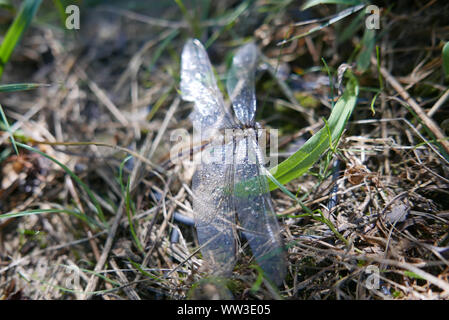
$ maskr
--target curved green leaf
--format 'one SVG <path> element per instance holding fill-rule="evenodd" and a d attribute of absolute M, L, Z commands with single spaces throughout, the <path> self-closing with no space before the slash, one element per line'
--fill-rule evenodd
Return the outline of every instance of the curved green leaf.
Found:
<path fill-rule="evenodd" d="M 28 27 L 41 3 L 42 0 L 25 0 L 22 4 L 19 12 L 11 26 L 9 28 L 3 41 L 0 46 L 0 78 L 3 72 L 4 66 L 8 61 L 14 49 L 20 40 L 23 34 Z"/>
<path fill-rule="evenodd" d="M 327 122 L 327 126 L 323 128 L 309 139 L 300 149 L 287 159 L 269 171 L 279 183 L 285 184 L 307 172 L 310 168 L 330 146 L 329 131 L 332 138 L 332 146 L 339 139 L 354 108 L 355 108 L 359 89 L 359 87 L 355 77 L 351 76 L 344 93 L 339 99 L 333 108 L 330 116 Z M 270 191 L 279 187 L 269 180 Z"/>

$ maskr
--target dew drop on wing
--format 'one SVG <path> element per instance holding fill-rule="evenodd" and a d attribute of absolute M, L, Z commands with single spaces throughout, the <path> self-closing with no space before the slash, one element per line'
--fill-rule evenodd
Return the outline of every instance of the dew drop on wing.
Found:
<path fill-rule="evenodd" d="M 273 207 L 269 191 L 267 177 L 261 173 L 261 167 L 263 164 L 263 158 L 255 138 L 255 131 L 249 128 L 247 137 L 237 142 L 235 154 L 234 193 L 235 198 L 234 201 L 236 210 L 240 224 L 243 229 L 244 235 L 248 242 L 257 262 L 261 267 L 265 273 L 276 285 L 280 285 L 284 279 L 286 274 L 285 254 L 280 234 L 280 228 L 277 221 Z"/>
<path fill-rule="evenodd" d="M 233 104 L 233 108 L 237 119 L 245 126 L 250 126 L 254 121 L 255 111 L 256 113 L 255 80 L 255 71 L 257 66 L 258 56 L 258 49 L 254 43 L 248 43 L 239 49 L 234 56 L 232 65 L 227 77 L 227 90 Z"/>
<path fill-rule="evenodd" d="M 212 163 L 201 160 L 192 179 L 193 199 L 193 205 L 198 238 L 204 260 L 216 274 L 231 274 L 235 261 L 235 240 L 233 232 L 234 213 L 227 198 L 229 195 L 225 193 L 227 178 L 231 176 L 229 166 L 219 162 Z M 234 122 L 224 105 L 222 94 L 218 88 L 206 50 L 198 40 L 191 39 L 186 42 L 183 50 L 181 60 L 181 91 L 183 99 L 194 102 L 194 109 L 190 116 L 196 132 L 193 142 L 201 142 L 215 137 L 217 131 L 224 128 L 232 127 Z M 224 149 L 216 146 L 207 148 L 201 152 L 201 156 L 207 157 L 224 154 Z"/>
<path fill-rule="evenodd" d="M 195 102 L 194 110 L 190 117 L 196 128 L 202 130 L 220 129 L 229 126 L 233 125 L 233 121 L 225 107 L 222 95 L 216 83 L 215 77 L 206 51 L 201 43 L 195 39 L 189 39 L 186 43 L 183 49 L 181 60 L 181 81 L 180 86 L 183 100 Z M 203 138 L 208 138 L 204 135 Z"/>
<path fill-rule="evenodd" d="M 193 202 L 193 206 L 198 239 L 204 260 L 213 274 L 221 276 L 230 276 L 232 272 L 235 262 L 235 254 L 236 242 L 234 232 L 235 215 L 230 199 L 229 186 L 232 175 L 232 166 L 229 164 L 214 162 L 216 163 L 203 163 L 199 164 L 192 180 L 192 187 L 194 195 Z M 216 147 L 222 155 L 233 146 L 225 145 L 220 148 Z"/>

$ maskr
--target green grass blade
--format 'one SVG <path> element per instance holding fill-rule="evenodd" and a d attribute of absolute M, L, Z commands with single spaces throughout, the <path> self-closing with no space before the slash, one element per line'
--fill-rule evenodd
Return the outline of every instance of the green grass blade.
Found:
<path fill-rule="evenodd" d="M 371 102 L 370 107 L 373 117 L 375 114 L 375 103 L 377 99 L 380 94 L 380 92 L 376 93 Z"/>
<path fill-rule="evenodd" d="M 8 62 L 13 51 L 15 47 L 16 47 L 22 36 L 28 27 L 41 3 L 41 0 L 25 0 L 22 4 L 19 12 L 11 26 L 10 26 L 2 43 L 0 47 L 0 79 L 4 69 L 4 65 Z"/>
<path fill-rule="evenodd" d="M 333 109 L 334 103 L 334 86 L 335 88 L 333 81 L 333 77 L 331 72 L 327 64 L 327 63 L 323 57 L 322 59 L 321 59 L 327 72 L 329 80 L 329 85 L 331 89 L 331 93 L 330 91 L 331 97 L 330 95 L 332 107 Z"/>
<path fill-rule="evenodd" d="M 80 186 L 88 195 L 94 204 L 96 208 L 98 216 L 103 223 L 107 226 L 107 223 L 102 210 L 100 204 L 93 193 L 88 186 L 81 181 L 79 177 L 74 174 L 69 168 L 57 160 L 43 152 L 27 145 L 17 142 L 15 143 L 22 148 L 23 148 L 32 152 L 35 152 L 41 155 L 50 160 L 59 166 L 77 182 Z"/>
<path fill-rule="evenodd" d="M 62 209 L 35 209 L 37 210 L 32 210 L 17 212 L 11 212 L 4 214 L 0 215 L 0 221 L 5 219 L 21 217 L 25 216 L 41 214 L 48 213 L 58 213 L 62 212 L 72 214 L 76 216 L 81 218 L 79 213 L 78 212 Z M 83 219 L 84 221 L 84 216 Z"/>
<path fill-rule="evenodd" d="M 0 215 L 0 221 L 6 219 L 22 217 L 32 215 L 44 214 L 49 213 L 66 213 L 74 216 L 87 223 L 87 224 L 94 225 L 98 225 L 98 224 L 87 216 L 77 211 L 65 209 L 38 209 L 34 210 L 30 210 L 18 212 L 11 212 L 4 214 Z"/>
<path fill-rule="evenodd" d="M 329 20 L 325 22 L 316 26 L 305 32 L 288 39 L 286 39 L 277 43 L 278 46 L 281 46 L 296 39 L 298 39 L 309 35 L 313 33 L 321 30 L 335 23 L 360 10 L 364 7 L 365 7 L 365 4 L 360 4 L 360 1 L 358 1 L 359 4 L 355 6 L 345 9 L 332 16 L 327 19 Z"/>
<path fill-rule="evenodd" d="M 229 30 L 233 27 L 234 23 L 238 18 L 238 17 L 246 11 L 251 4 L 252 4 L 253 0 L 248 0 L 243 2 L 238 6 L 229 14 L 224 18 L 222 16 L 222 19 L 227 21 L 226 25 L 225 25 L 214 32 L 205 44 L 205 48 L 209 48 L 219 37 L 222 33 Z"/>
<path fill-rule="evenodd" d="M 47 87 L 51 85 L 47 84 L 27 83 L 19 83 L 15 84 L 10 84 L 0 85 L 0 92 L 9 92 L 24 91 L 31 90 L 42 87 Z"/>
<path fill-rule="evenodd" d="M 444 46 L 442 50 L 443 65 L 443 69 L 446 77 L 449 77 L 449 40 Z"/>
<path fill-rule="evenodd" d="M 154 275 L 151 273 L 146 271 L 137 263 L 128 258 L 127 260 L 140 272 L 145 276 L 154 280 L 159 281 L 163 281 L 163 279 L 158 277 L 159 276 Z"/>
<path fill-rule="evenodd" d="M 379 86 L 380 90 L 383 90 L 384 88 L 383 78 L 381 73 L 380 70 L 381 65 L 380 56 L 380 50 L 379 46 L 376 46 L 376 50 L 377 68 L 379 82 Z"/>
<path fill-rule="evenodd" d="M 135 215 L 132 202 L 131 203 L 130 188 L 130 178 L 128 178 L 127 185 L 126 184 L 125 203 L 126 210 L 130 231 L 133 239 L 136 245 L 140 252 L 144 253 L 144 249 L 135 231 L 134 224 L 132 218 Z"/>
<path fill-rule="evenodd" d="M 264 277 L 264 273 L 261 267 L 257 265 L 252 265 L 251 268 L 255 269 L 257 272 L 257 276 L 256 280 L 251 287 L 251 289 L 250 289 L 253 294 L 257 293 L 260 289 L 261 286 L 263 282 Z"/>
<path fill-rule="evenodd" d="M 134 241 L 135 241 L 136 245 L 141 252 L 145 252 L 144 251 L 143 247 L 137 236 L 132 219 L 134 215 L 134 210 L 133 205 L 131 201 L 130 188 L 130 178 L 127 179 L 126 188 L 123 182 L 123 169 L 125 164 L 128 160 L 132 159 L 132 156 L 129 156 L 124 159 L 120 165 L 119 170 L 119 182 L 121 189 L 123 195 L 125 199 L 125 206 L 129 225 L 130 231 Z"/>
<path fill-rule="evenodd" d="M 358 5 L 364 3 L 360 0 L 308 0 L 301 8 L 301 10 L 305 10 L 314 6 L 316 6 L 322 4 L 334 4 L 353 5 Z"/>
<path fill-rule="evenodd" d="M 126 163 L 128 161 L 133 158 L 132 157 L 131 155 L 129 156 L 127 156 L 121 163 L 119 169 L 119 176 L 118 178 L 119 184 L 121 188 L 122 194 L 125 194 L 125 185 L 123 183 L 123 170 Z"/>
<path fill-rule="evenodd" d="M 279 181 L 281 184 L 285 184 L 307 172 L 310 168 L 330 146 L 329 132 L 331 133 L 332 141 L 336 142 L 340 137 L 352 112 L 356 105 L 359 88 L 358 84 L 355 78 L 352 76 L 347 85 L 344 93 L 339 99 L 333 108 L 327 123 L 328 128 L 324 127 L 307 141 L 300 149 L 287 159 L 275 167 L 270 170 L 275 179 Z M 269 180 L 270 191 L 276 189 L 278 186 Z"/>

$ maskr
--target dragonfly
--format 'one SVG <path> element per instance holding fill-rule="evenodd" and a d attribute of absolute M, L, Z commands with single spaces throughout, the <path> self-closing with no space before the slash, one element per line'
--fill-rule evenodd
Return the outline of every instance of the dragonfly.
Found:
<path fill-rule="evenodd" d="M 227 90 L 232 103 L 233 112 L 225 105 L 222 94 L 218 87 L 207 52 L 199 40 L 190 38 L 183 48 L 181 60 L 181 81 L 180 86 L 182 98 L 195 104 L 190 116 L 194 129 L 194 139 L 210 142 L 201 152 L 201 159 L 196 162 L 196 169 L 192 179 L 193 203 L 194 218 L 198 240 L 203 259 L 214 275 L 221 276 L 231 275 L 236 262 L 236 255 L 239 243 L 237 229 L 241 232 L 249 245 L 255 259 L 268 279 L 277 285 L 281 285 L 286 273 L 286 259 L 281 236 L 281 230 L 276 217 L 268 185 L 267 172 L 264 166 L 265 160 L 258 140 L 261 127 L 255 120 L 256 107 L 255 78 L 259 54 L 257 46 L 253 43 L 244 44 L 235 54 L 227 78 Z"/>

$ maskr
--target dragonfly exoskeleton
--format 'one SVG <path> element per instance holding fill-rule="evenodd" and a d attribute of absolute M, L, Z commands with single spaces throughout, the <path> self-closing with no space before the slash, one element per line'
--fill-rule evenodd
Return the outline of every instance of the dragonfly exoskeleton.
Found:
<path fill-rule="evenodd" d="M 258 62 L 258 49 L 254 43 L 249 43 L 239 48 L 234 57 L 227 79 L 227 90 L 233 106 L 233 114 L 226 106 L 216 81 L 206 50 L 198 39 L 187 40 L 182 53 L 181 70 L 181 93 L 184 100 L 194 102 L 194 109 L 190 116 L 194 127 L 194 139 L 201 141 L 212 141 L 202 151 L 192 180 L 193 200 L 193 208 L 198 239 L 204 260 L 214 275 L 227 276 L 231 274 L 235 264 L 238 239 L 236 230 L 239 229 L 246 239 L 257 262 L 269 279 L 278 285 L 282 283 L 286 273 L 286 259 L 278 223 L 269 190 L 264 157 L 259 143 L 258 134 L 259 126 L 255 121 L 256 104 L 255 87 L 255 73 Z"/>

